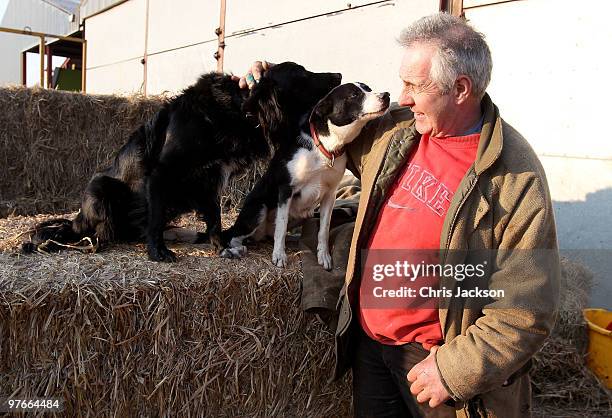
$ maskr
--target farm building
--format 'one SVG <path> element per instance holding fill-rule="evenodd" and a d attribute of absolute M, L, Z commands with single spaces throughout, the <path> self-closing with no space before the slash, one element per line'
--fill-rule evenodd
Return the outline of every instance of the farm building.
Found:
<path fill-rule="evenodd" d="M 310 251 L 288 238 L 288 266 L 280 269 L 270 264 L 271 243 L 262 243 L 241 260 L 223 259 L 208 244 L 171 244 L 180 261 L 170 264 L 147 261 L 144 245 L 120 243 L 93 254 L 66 251 L 51 255 L 24 255 L 18 250 L 35 223 L 62 216 L 75 216 L 83 188 L 94 171 L 108 164 L 130 133 L 157 112 L 164 100 L 194 82 L 201 73 L 220 70 L 241 74 L 257 59 L 297 61 L 313 71 L 341 71 L 344 81 L 362 81 L 397 98 L 400 88 L 398 73 L 401 50 L 396 41 L 401 29 L 416 18 L 441 10 L 464 16 L 485 34 L 492 49 L 494 68 L 489 92 L 504 117 L 529 140 L 544 165 L 552 193 L 562 254 L 560 308 L 555 328 L 535 358 L 531 374 L 534 416 L 606 416 L 612 408 L 610 393 L 585 366 L 586 328 L 582 309 L 591 306 L 612 307 L 612 226 L 609 209 L 612 204 L 612 144 L 599 127 L 604 119 L 603 98 L 609 96 L 603 54 L 612 38 L 612 27 L 605 22 L 611 8 L 608 1 L 532 0 L 403 0 L 362 1 L 310 0 L 0 0 L 0 51 L 6 64 L 0 67 L 0 314 L 0 393 L 61 398 L 66 416 L 351 416 L 351 376 L 332 383 L 328 379 L 334 366 L 334 333 L 324 315 L 315 316 L 305 305 L 305 285 L 310 255 L 320 278 L 344 282 L 343 271 L 321 272 Z M 263 164 L 254 164 L 249 172 L 232 180 L 224 197 L 224 228 L 236 217 L 236 206 L 261 172 Z M 176 220 L 178 227 L 203 228 L 202 222 L 190 213 Z M 74 245 L 82 252 L 96 252 L 90 239 Z M 350 242 L 350 229 L 338 232 L 336 240 Z M 48 89 L 6 86 L 12 84 L 41 84 Z M 335 310 L 338 290 L 327 301 Z M 84 90 L 86 95 L 53 90 Z"/>
<path fill-rule="evenodd" d="M 317 0 L 307 2 L 266 0 L 255 2 L 244 0 L 210 1 L 188 0 L 122 0 L 50 1 L 20 0 L 9 2 L 2 25 L 83 38 L 87 41 L 86 88 L 88 93 L 115 94 L 177 92 L 192 83 L 201 73 L 221 69 L 241 75 L 254 59 L 266 59 L 272 62 L 294 60 L 313 70 L 342 72 L 345 81 L 360 80 L 379 90 L 388 90 L 396 98 L 400 87 L 397 71 L 400 55 L 395 39 L 407 22 L 445 7 L 460 10 L 487 38 L 493 52 L 494 68 L 489 92 L 502 111 L 502 115 L 530 141 L 545 167 L 555 206 L 560 248 L 588 264 L 595 271 L 597 284 L 593 304 L 610 307 L 612 299 L 612 281 L 608 279 L 612 266 L 612 225 L 609 215 L 612 204 L 612 141 L 600 132 L 601 121 L 607 120 L 603 100 L 612 89 L 605 81 L 605 51 L 612 36 L 612 27 L 605 22 L 612 7 L 607 0 L 592 0 L 581 5 L 571 0 L 494 1 L 490 0 L 440 1 L 434 0 L 355 1 Z M 0 33 L 0 46 L 5 64 L 0 71 L 0 83 L 19 82 L 21 53 L 38 51 L 38 40 L 26 36 Z M 50 39 L 49 47 L 72 54 L 72 61 L 80 71 L 81 45 Z"/>

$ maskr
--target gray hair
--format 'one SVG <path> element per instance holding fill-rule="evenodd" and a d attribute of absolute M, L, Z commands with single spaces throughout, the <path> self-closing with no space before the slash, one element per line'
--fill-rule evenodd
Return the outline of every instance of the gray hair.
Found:
<path fill-rule="evenodd" d="M 452 88 L 459 74 L 469 76 L 473 84 L 473 93 L 481 99 L 490 81 L 492 69 L 492 60 L 490 51 L 483 34 L 477 31 L 461 18 L 445 13 L 438 13 L 433 15 L 421 18 L 402 31 L 398 42 L 405 47 L 410 47 L 415 44 L 428 44 L 436 47 L 436 52 L 432 61 L 430 72 L 430 77 L 444 93 L 448 93 Z"/>

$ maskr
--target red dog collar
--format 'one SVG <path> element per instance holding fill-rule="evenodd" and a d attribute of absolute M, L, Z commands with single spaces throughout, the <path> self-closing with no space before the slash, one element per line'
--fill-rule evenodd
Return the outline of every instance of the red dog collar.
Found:
<path fill-rule="evenodd" d="M 313 124 L 309 122 L 311 136 L 315 144 L 319 150 L 330 162 L 329 166 L 334 166 L 335 158 L 339 157 L 344 154 L 344 148 L 342 147 L 338 149 L 333 152 L 328 151 L 320 141 L 316 131 Z"/>

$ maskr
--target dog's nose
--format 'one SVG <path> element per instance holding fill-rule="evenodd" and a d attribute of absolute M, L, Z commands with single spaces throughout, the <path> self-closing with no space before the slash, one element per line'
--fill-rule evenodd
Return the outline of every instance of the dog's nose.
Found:
<path fill-rule="evenodd" d="M 332 77 L 336 83 L 340 84 L 342 78 L 342 74 L 340 73 L 331 73 Z"/>
<path fill-rule="evenodd" d="M 325 73 L 325 76 L 326 84 L 328 84 L 328 90 L 330 90 L 335 87 L 336 87 L 341 84 L 342 74 L 340 73 Z"/>
<path fill-rule="evenodd" d="M 387 106 L 388 106 L 390 102 L 390 94 L 387 92 L 385 92 L 379 95 L 379 96 L 386 107 Z"/>

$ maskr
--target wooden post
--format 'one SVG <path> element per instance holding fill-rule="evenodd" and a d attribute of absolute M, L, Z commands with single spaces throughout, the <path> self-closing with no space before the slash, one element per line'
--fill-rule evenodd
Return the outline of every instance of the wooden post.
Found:
<path fill-rule="evenodd" d="M 45 38 L 44 36 L 40 36 L 39 50 L 40 60 L 40 85 L 43 89 L 45 87 L 44 82 L 44 74 L 45 52 Z"/>
<path fill-rule="evenodd" d="M 86 72 L 87 60 L 87 41 L 84 40 L 82 44 L 82 66 L 81 70 L 82 82 L 82 87 L 81 89 L 83 93 L 86 93 L 86 78 L 87 70 Z"/>

